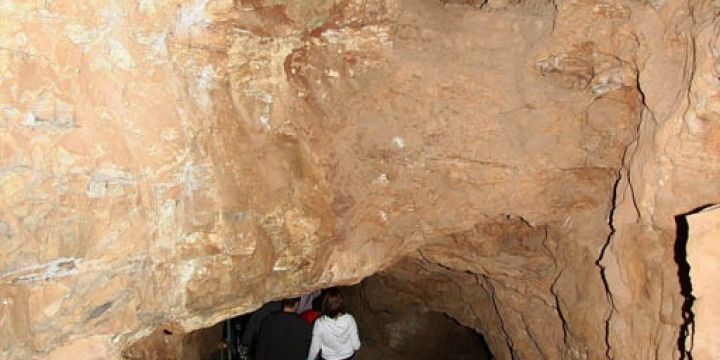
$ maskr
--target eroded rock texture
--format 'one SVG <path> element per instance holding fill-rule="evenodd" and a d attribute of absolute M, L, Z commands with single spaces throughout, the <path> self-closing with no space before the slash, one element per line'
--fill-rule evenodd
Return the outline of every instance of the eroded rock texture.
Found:
<path fill-rule="evenodd" d="M 720 199 L 719 2 L 710 0 L 485 1 L 429 0 L 173 0 L 13 1 L 0 2 L 0 261 L 0 357 L 12 359 L 85 355 L 105 359 L 164 324 L 173 323 L 186 332 L 250 310 L 267 300 L 334 284 L 349 284 L 402 260 L 386 274 L 398 291 L 416 295 L 434 309 L 482 332 L 499 358 L 676 358 L 682 350 L 683 297 L 674 256 L 675 216 Z"/>

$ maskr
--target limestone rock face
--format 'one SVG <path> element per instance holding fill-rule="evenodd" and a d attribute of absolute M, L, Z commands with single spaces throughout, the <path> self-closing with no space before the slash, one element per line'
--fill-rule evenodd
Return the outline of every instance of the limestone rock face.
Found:
<path fill-rule="evenodd" d="M 347 0 L 151 0 L 123 1 L 11 0 L 0 3 L 0 250 L 0 357 L 11 359 L 78 357 L 108 359 L 165 323 L 187 332 L 251 310 L 267 300 L 336 284 L 351 284 L 382 269 L 392 288 L 483 333 L 495 355 L 501 358 L 676 358 L 683 349 L 683 303 L 675 257 L 675 216 L 720 200 L 719 3 L 709 0 L 635 2 L 624 0 L 571 1 Z"/>
<path fill-rule="evenodd" d="M 693 358 L 700 360 L 713 359 L 720 351 L 720 346 L 716 340 L 716 335 L 720 330 L 720 315 L 716 309 L 720 300 L 720 288 L 716 280 L 717 275 L 720 270 L 720 244 L 717 240 L 720 236 L 720 207 L 716 206 L 688 217 L 688 237 L 687 242 L 688 262 L 690 266 L 690 278 L 692 282 L 694 301 L 693 313 L 695 318 L 693 330 L 692 345 Z"/>

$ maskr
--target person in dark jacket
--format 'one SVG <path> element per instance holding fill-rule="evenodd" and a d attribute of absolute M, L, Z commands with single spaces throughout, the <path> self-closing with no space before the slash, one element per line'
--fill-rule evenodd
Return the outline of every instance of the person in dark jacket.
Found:
<path fill-rule="evenodd" d="M 267 317 L 261 326 L 256 349 L 256 360 L 306 360 L 312 337 L 311 328 L 296 312 L 299 305 L 299 298 L 286 299 L 282 301 L 282 311 L 274 313 Z"/>
<path fill-rule="evenodd" d="M 274 312 L 282 311 L 282 306 L 280 301 L 273 301 L 263 305 L 260 309 L 256 310 L 250 317 L 243 335 L 239 351 L 240 353 L 240 360 L 249 360 L 255 358 L 255 345 L 256 345 L 261 325 L 267 317 L 271 315 Z"/>

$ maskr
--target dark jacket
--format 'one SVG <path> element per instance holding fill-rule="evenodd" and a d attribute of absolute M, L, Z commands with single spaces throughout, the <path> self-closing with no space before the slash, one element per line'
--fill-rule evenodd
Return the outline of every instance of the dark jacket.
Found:
<path fill-rule="evenodd" d="M 255 345 L 256 345 L 261 325 L 268 316 L 273 313 L 281 310 L 281 303 L 278 301 L 274 301 L 265 304 L 251 315 L 248 322 L 242 338 L 241 344 L 252 349 L 252 353 L 255 354 Z"/>
<path fill-rule="evenodd" d="M 306 360 L 311 342 L 312 330 L 310 326 L 295 313 L 281 312 L 276 312 L 266 318 L 261 327 L 255 352 L 257 360 Z"/>

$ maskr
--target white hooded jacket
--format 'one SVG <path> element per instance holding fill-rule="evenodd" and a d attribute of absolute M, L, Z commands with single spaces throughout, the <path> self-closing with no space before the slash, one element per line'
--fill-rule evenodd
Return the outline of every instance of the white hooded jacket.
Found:
<path fill-rule="evenodd" d="M 356 323 L 352 315 L 348 314 L 344 314 L 333 318 L 326 316 L 321 316 L 315 321 L 311 345 L 307 360 L 315 360 L 320 351 L 324 360 L 342 360 L 348 358 L 354 354 L 361 346 Z"/>

